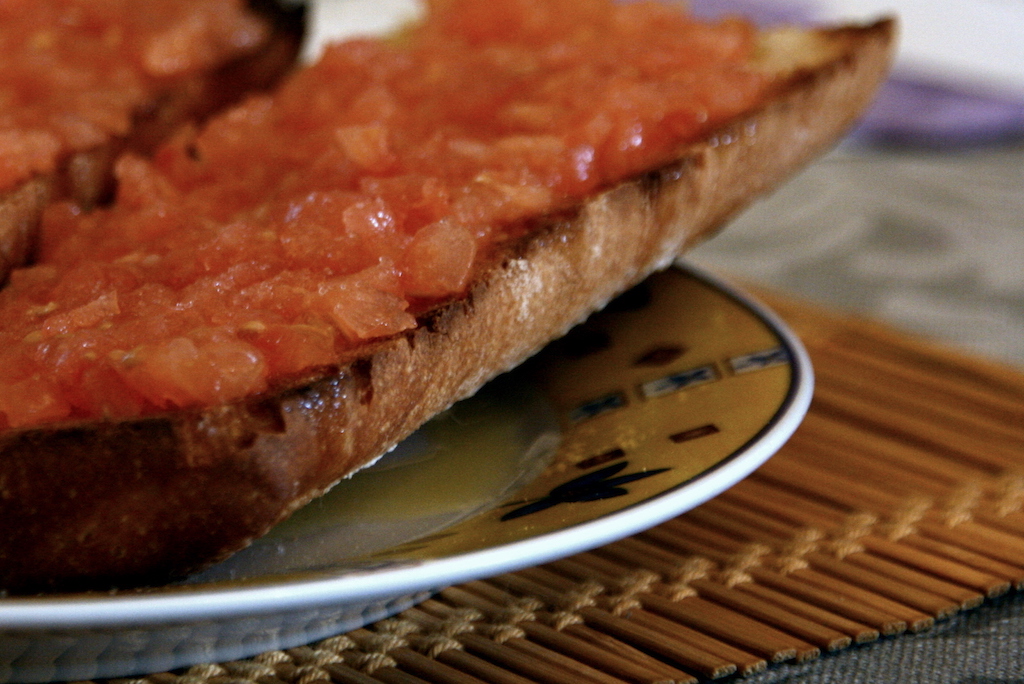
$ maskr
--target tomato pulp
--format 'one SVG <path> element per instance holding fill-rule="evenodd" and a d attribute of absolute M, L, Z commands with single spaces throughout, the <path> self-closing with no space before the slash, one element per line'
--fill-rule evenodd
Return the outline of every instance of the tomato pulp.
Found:
<path fill-rule="evenodd" d="M 122 418 L 181 407 L 226 402 L 271 390 L 314 369 L 330 367 L 344 350 L 416 327 L 417 313 L 464 292 L 483 256 L 525 231 L 529 218 L 572 206 L 587 194 L 671 160 L 679 147 L 758 103 L 771 81 L 751 66 L 756 31 L 740 19 L 704 24 L 663 3 L 592 0 L 433 0 L 426 20 L 385 39 L 347 41 L 330 47 L 317 64 L 299 70 L 273 94 L 253 96 L 199 128 L 184 128 L 149 160 L 127 154 L 116 163 L 117 199 L 111 208 L 86 214 L 70 203 L 56 204 L 47 209 L 39 264 L 15 272 L 0 298 L 0 422 L 11 428 L 73 418 Z"/>
<path fill-rule="evenodd" d="M 258 46 L 267 36 L 266 24 L 247 10 L 242 0 L 20 0 L 0 1 L 0 195 L 39 173 L 50 173 L 67 154 L 90 149 L 129 132 L 133 119 L 147 103 L 174 82 L 220 64 Z"/>

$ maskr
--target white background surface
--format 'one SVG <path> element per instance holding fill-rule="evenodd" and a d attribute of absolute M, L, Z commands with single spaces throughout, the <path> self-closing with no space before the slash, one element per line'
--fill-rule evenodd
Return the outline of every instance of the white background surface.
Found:
<path fill-rule="evenodd" d="M 885 14 L 897 14 L 901 21 L 901 42 L 898 67 L 903 72 L 943 81 L 951 80 L 984 94 L 992 91 L 1009 93 L 1024 99 L 1024 3 L 1020 0 L 813 0 L 819 9 L 818 16 L 825 19 L 867 18 Z"/>

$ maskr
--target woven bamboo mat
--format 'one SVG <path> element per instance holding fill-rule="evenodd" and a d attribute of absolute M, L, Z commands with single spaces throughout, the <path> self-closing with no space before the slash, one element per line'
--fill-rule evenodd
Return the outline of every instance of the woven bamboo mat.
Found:
<path fill-rule="evenodd" d="M 815 399 L 806 421 L 782 451 L 748 479 L 695 510 L 634 537 L 551 564 L 455 587 L 389 620 L 302 648 L 269 652 L 244 661 L 196 666 L 183 673 L 154 675 L 134 681 L 161 684 L 287 683 L 396 684 L 691 682 L 757 672 L 777 662 L 809 659 L 856 644 L 927 629 L 936 622 L 1024 584 L 1024 374 L 913 339 L 875 324 L 837 316 L 781 298 L 765 297 L 803 338 L 818 374 Z"/>

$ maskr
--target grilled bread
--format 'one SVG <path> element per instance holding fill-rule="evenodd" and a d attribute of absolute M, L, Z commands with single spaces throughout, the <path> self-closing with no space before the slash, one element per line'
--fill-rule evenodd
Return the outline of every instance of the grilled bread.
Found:
<path fill-rule="evenodd" d="M 0 431 L 0 587 L 13 592 L 119 587 L 161 582 L 200 569 L 236 551 L 343 478 L 381 456 L 428 419 L 518 363 L 697 242 L 709 236 L 737 212 L 836 142 L 865 108 L 887 72 L 894 49 L 894 23 L 886 20 L 865 26 L 810 30 L 788 28 L 764 31 L 758 38 L 757 66 L 775 75 L 775 86 L 763 101 L 692 142 L 679 146 L 673 160 L 595 192 L 576 205 L 533 220 L 529 232 L 503 244 L 478 267 L 464 294 L 418 313 L 415 328 L 350 348 L 329 370 L 308 375 L 274 391 L 225 404 L 187 408 L 130 419 L 74 421 Z M 24 190 L 23 204 L 36 202 L 34 193 Z"/>

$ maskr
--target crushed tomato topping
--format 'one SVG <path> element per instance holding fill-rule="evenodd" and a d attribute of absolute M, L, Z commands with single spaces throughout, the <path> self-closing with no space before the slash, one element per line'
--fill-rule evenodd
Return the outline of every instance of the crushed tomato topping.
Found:
<path fill-rule="evenodd" d="M 15 271 L 0 297 L 0 424 L 15 427 L 81 417 L 123 418 L 180 407 L 226 402 L 269 390 L 336 361 L 347 348 L 416 327 L 417 312 L 463 293 L 483 255 L 522 232 L 529 217 L 572 205 L 588 193 L 665 162 L 683 145 L 761 100 L 770 78 L 750 68 L 755 30 L 740 19 L 705 25 L 658 1 L 619 3 L 601 0 L 433 0 L 426 20 L 388 39 L 351 41 L 331 46 L 318 63 L 297 72 L 271 96 L 254 96 L 202 127 L 182 130 L 149 160 L 127 154 L 115 165 L 119 191 L 113 207 L 87 214 L 70 204 L 54 204 L 46 212 L 39 264 Z"/>
<path fill-rule="evenodd" d="M 241 54 L 263 43 L 268 31 L 263 21 L 247 10 L 243 0 L 0 0 L 0 194 L 36 174 L 52 172 L 63 155 L 104 144 L 109 138 L 128 134 L 133 117 L 154 95 L 166 89 L 169 78 L 180 79 Z"/>

